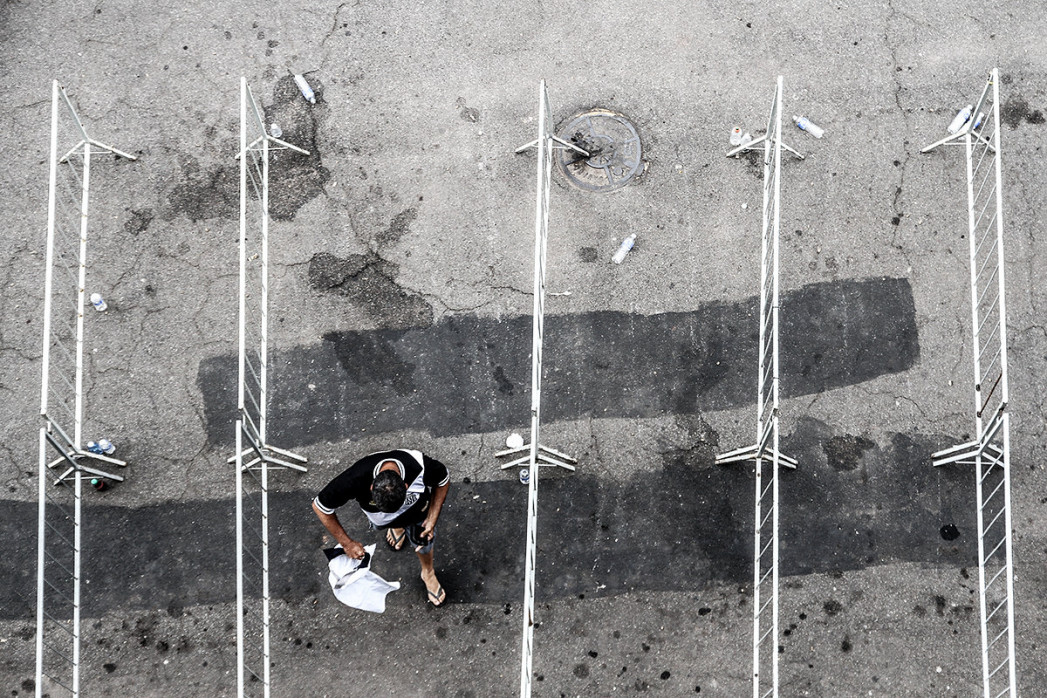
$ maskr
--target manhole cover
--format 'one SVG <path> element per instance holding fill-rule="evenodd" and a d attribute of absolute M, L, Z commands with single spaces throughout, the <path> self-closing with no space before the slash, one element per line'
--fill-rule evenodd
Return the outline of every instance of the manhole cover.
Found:
<path fill-rule="evenodd" d="M 643 171 L 643 165 L 640 138 L 635 128 L 623 115 L 604 109 L 595 109 L 573 116 L 561 131 L 559 137 L 589 152 L 588 158 L 568 148 L 560 149 L 556 161 L 560 170 L 572 185 L 584 190 L 596 192 L 609 192 L 623 187 Z"/>

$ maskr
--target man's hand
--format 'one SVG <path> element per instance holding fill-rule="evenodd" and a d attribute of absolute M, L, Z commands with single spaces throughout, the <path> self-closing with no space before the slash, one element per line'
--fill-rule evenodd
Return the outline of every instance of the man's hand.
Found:
<path fill-rule="evenodd" d="M 332 514 L 327 514 L 319 509 L 315 500 L 312 504 L 312 509 L 326 529 L 334 539 L 337 542 L 341 544 L 346 555 L 354 559 L 362 559 L 365 555 L 364 547 L 359 543 L 349 538 L 345 530 L 340 523 L 336 515 Z"/>
<path fill-rule="evenodd" d="M 428 541 L 432 539 L 433 533 L 450 485 L 445 484 L 436 488 L 429 510 L 428 514 L 422 523 L 422 529 L 420 533 L 421 538 Z"/>
<path fill-rule="evenodd" d="M 346 555 L 354 559 L 362 559 L 365 555 L 365 550 L 362 544 L 353 540 L 349 540 L 348 544 L 344 543 L 342 545 Z"/>
<path fill-rule="evenodd" d="M 421 539 L 431 540 L 435 527 L 436 523 L 431 517 L 427 517 L 423 522 L 420 534 Z"/>

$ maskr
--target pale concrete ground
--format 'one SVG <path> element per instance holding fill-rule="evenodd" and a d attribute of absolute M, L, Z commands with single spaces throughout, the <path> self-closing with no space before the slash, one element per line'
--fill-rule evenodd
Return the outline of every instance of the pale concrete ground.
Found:
<path fill-rule="evenodd" d="M 804 113 L 827 129 L 821 142 L 792 130 L 788 141 L 809 156 L 783 168 L 782 289 L 847 279 L 907 278 L 913 289 L 920 356 L 910 370 L 783 402 L 783 434 L 790 435 L 808 417 L 886 448 L 893 434 L 921 434 L 945 446 L 971 431 L 967 270 L 961 153 L 917 154 L 979 90 L 993 65 L 1002 76 L 1013 423 L 1012 441 L 1019 679 L 1023 696 L 1047 692 L 1042 659 L 1045 544 L 1042 467 L 1047 330 L 1042 317 L 1046 178 L 1041 163 L 1047 70 L 1041 46 L 1047 20 L 1040 4 L 928 3 L 855 4 L 802 2 L 771 13 L 760 3 L 487 3 L 465 2 L 205 5 L 165 8 L 129 3 L 9 2 L 0 7 L 0 122 L 4 128 L 0 196 L 9 261 L 4 270 L 0 335 L 5 505 L 34 501 L 50 82 L 56 76 L 69 88 L 92 135 L 141 156 L 138 163 L 99 163 L 95 171 L 90 275 L 114 307 L 107 316 L 88 316 L 87 432 L 108 434 L 131 462 L 128 482 L 97 501 L 120 509 L 230 499 L 229 443 L 209 443 L 198 371 L 201 360 L 235 353 L 236 264 L 235 165 L 239 77 L 244 74 L 265 106 L 278 105 L 285 134 L 311 129 L 329 177 L 292 220 L 273 224 L 273 312 L 272 343 L 278 350 L 318 343 L 325 332 L 404 327 L 395 313 L 370 313 L 359 298 L 318 291 L 309 284 L 309 262 L 322 251 L 344 258 L 373 251 L 388 263 L 393 286 L 431 307 L 433 322 L 461 315 L 504 318 L 530 314 L 533 159 L 511 151 L 533 137 L 536 84 L 546 77 L 557 122 L 589 106 L 608 106 L 632 118 L 643 138 L 649 168 L 640 185 L 602 197 L 557 186 L 553 193 L 549 278 L 551 315 L 615 310 L 651 316 L 754 295 L 760 191 L 756 168 L 723 158 L 731 125 L 760 130 L 776 74 L 784 74 L 786 113 Z M 945 555 L 939 563 L 887 560 L 834 575 L 832 566 L 784 582 L 782 623 L 798 625 L 783 643 L 782 685 L 785 696 L 960 696 L 978 694 L 977 625 L 969 581 Z M 518 681 L 519 591 L 508 592 L 504 603 L 461 603 L 422 613 L 414 571 L 402 562 L 405 586 L 385 616 L 351 615 L 325 593 L 317 557 L 315 595 L 276 604 L 273 695 L 513 695 Z M 744 582 L 566 596 L 550 579 L 536 634 L 535 695 L 607 695 L 630 692 L 727 696 L 746 692 L 750 625 Z M 128 603 L 85 625 L 87 691 L 101 695 L 232 695 L 235 658 L 232 604 L 144 607 L 127 588 Z M 673 414 L 638 419 L 604 418 L 594 404 L 588 418 L 547 424 L 548 442 L 581 458 L 580 472 L 609 484 L 661 469 L 665 452 L 693 447 L 693 436 Z M 313 492 L 357 453 L 407 442 L 454 462 L 454 480 L 508 487 L 514 476 L 492 466 L 505 429 L 438 436 L 404 429 L 297 446 L 314 464 L 307 476 L 279 475 L 280 490 Z M 13 696 L 32 693 L 32 619 L 18 610 L 0 622 L 0 685 Z M 752 409 L 744 406 L 700 415 L 725 449 L 750 441 Z M 315 108 L 286 97 L 286 63 L 304 64 L 321 97 Z M 32 523 L 8 520 L 30 542 L 7 560 L 19 578 L 32 568 Z M 638 232 L 637 248 L 620 268 L 605 263 L 628 232 Z M 573 530 L 544 529 L 549 547 L 573 540 Z M 402 236 L 386 234 L 397 215 L 415 212 Z M 596 247 L 598 263 L 581 263 L 580 249 Z M 163 560 L 159 561 L 189 572 L 194 559 Z M 210 555 L 232 547 L 219 536 Z M 153 218 L 141 229 L 132 210 Z"/>

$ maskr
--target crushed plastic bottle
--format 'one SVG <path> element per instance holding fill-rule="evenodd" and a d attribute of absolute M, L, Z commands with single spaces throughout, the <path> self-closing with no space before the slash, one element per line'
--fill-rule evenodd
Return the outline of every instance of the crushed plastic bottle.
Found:
<path fill-rule="evenodd" d="M 108 306 L 106 302 L 100 293 L 92 293 L 90 296 L 90 301 L 92 305 L 96 311 L 101 312 L 106 311 Z"/>
<path fill-rule="evenodd" d="M 807 117 L 801 116 L 793 116 L 793 120 L 798 128 L 807 132 L 816 138 L 821 138 L 824 134 L 824 130 L 820 127 L 812 122 Z"/>
<path fill-rule="evenodd" d="M 635 232 L 624 239 L 619 248 L 612 258 L 612 262 L 616 264 L 621 264 L 628 253 L 633 247 L 635 243 L 636 236 Z"/>
<path fill-rule="evenodd" d="M 115 446 L 109 440 L 102 438 L 98 442 L 92 441 L 88 441 L 86 447 L 89 452 L 100 455 L 111 455 L 115 450 Z"/>
<path fill-rule="evenodd" d="M 282 130 L 278 124 L 274 122 L 270 126 L 269 131 L 270 135 L 276 138 L 280 138 L 283 134 Z"/>
<path fill-rule="evenodd" d="M 956 134 L 970 118 L 974 108 L 974 104 L 969 104 L 959 111 L 947 128 L 948 134 Z"/>
<path fill-rule="evenodd" d="M 315 94 L 303 75 L 299 74 L 294 74 L 294 80 L 304 98 L 312 104 L 316 104 Z"/>

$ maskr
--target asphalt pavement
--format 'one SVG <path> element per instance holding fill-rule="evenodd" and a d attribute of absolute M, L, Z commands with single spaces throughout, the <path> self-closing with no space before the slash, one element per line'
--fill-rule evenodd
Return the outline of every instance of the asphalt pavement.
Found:
<path fill-rule="evenodd" d="M 1021 696 L 1047 695 L 1044 473 L 1047 324 L 1044 320 L 1047 102 L 1047 13 L 1038 3 L 798 2 L 774 10 L 761 3 L 490 2 L 192 3 L 167 8 L 123 0 L 68 4 L 13 0 L 0 4 L 0 210 L 4 211 L 0 344 L 3 583 L 0 587 L 0 688 L 9 696 L 33 695 L 37 473 L 51 80 L 64 84 L 91 137 L 138 156 L 134 162 L 99 155 L 92 159 L 87 289 L 104 293 L 107 312 L 85 311 L 84 438 L 109 437 L 127 463 L 125 482 L 84 496 L 83 696 L 230 696 L 236 693 L 233 424 L 236 412 L 239 84 L 246 77 L 266 114 L 308 157 L 282 151 L 272 159 L 270 250 L 271 442 L 309 457 L 309 472 L 272 475 L 272 696 L 518 696 L 526 489 L 493 455 L 529 423 L 535 154 L 513 152 L 536 136 L 539 79 L 547 80 L 555 126 L 596 107 L 622 114 L 640 135 L 644 168 L 628 186 L 605 194 L 576 188 L 557 169 L 551 192 L 542 442 L 579 459 L 576 473 L 541 472 L 534 672 L 535 696 L 750 695 L 752 468 L 714 466 L 714 456 L 754 439 L 762 169 L 756 156 L 725 159 L 732 127 L 762 134 L 777 75 L 784 76 L 784 114 L 807 116 L 826 130 L 821 140 L 786 124 L 785 141 L 806 158 L 783 158 L 781 200 L 781 449 L 800 464 L 781 478 L 781 696 L 980 696 L 975 474 L 965 466 L 931 467 L 930 453 L 970 439 L 974 429 L 966 198 L 962 149 L 920 154 L 999 67 L 1009 353 L 1017 669 Z M 450 602 L 430 608 L 412 555 L 377 548 L 375 570 L 402 583 L 382 616 L 342 607 L 327 587 L 322 534 L 309 501 L 326 482 L 364 453 L 398 445 L 425 450 L 451 467 L 451 488 L 434 555 Z M 301 98 L 290 71 L 306 73 L 317 103 Z M 373 542 L 356 512 L 342 512 L 351 533 Z M 610 258 L 631 232 L 637 243 L 620 266 Z"/>

